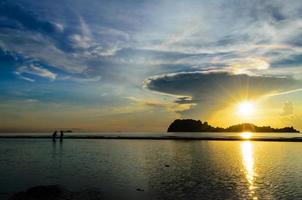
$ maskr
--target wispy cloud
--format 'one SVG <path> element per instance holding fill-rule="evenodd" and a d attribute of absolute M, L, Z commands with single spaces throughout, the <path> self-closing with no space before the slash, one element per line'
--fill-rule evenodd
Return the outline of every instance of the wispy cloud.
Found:
<path fill-rule="evenodd" d="M 143 99 L 131 96 L 126 98 L 136 103 L 141 106 L 146 107 L 163 108 L 167 110 L 167 111 L 180 112 L 182 112 L 191 109 L 195 104 L 191 102 L 183 103 L 180 104 L 180 103 L 169 102 L 152 99 Z"/>
<path fill-rule="evenodd" d="M 17 73 L 17 75 L 18 75 L 20 79 L 22 79 L 26 81 L 32 82 L 36 82 L 35 81 L 34 79 L 23 76 L 21 74 Z"/>
<path fill-rule="evenodd" d="M 14 74 L 16 74 L 23 79 L 28 81 L 32 82 L 35 80 L 32 78 L 27 77 L 27 75 L 33 75 L 49 79 L 50 80 L 55 80 L 57 76 L 58 75 L 54 73 L 45 68 L 38 66 L 33 65 L 35 64 L 31 64 L 28 66 L 24 66 L 18 67 Z"/>
<path fill-rule="evenodd" d="M 83 83 L 96 82 L 100 81 L 102 78 L 101 76 L 87 77 L 83 77 L 69 76 L 66 76 L 58 78 L 61 80 L 69 80 Z"/>
<path fill-rule="evenodd" d="M 183 66 L 185 71 L 191 68 L 202 69 L 210 67 L 223 68 L 241 73 L 260 74 L 270 73 L 277 65 L 286 66 L 294 57 L 302 53 L 300 46 L 302 21 L 299 11 L 302 7 L 298 1 L 292 0 L 288 3 L 277 1 L 256 1 L 252 3 L 247 1 L 227 4 L 221 0 L 210 2 L 190 0 L 186 2 L 163 1 L 155 5 L 147 2 L 137 3 L 135 7 L 122 4 L 130 10 L 118 10 L 122 3 L 93 1 L 88 5 L 73 6 L 62 4 L 62 17 L 52 16 L 53 10 L 49 9 L 50 15 L 41 15 L 34 4 L 25 7 L 21 4 L 6 2 L 2 5 L 5 25 L 1 26 L 1 48 L 27 56 L 71 73 L 105 73 L 113 69 L 120 70 L 130 73 L 137 70 L 136 65 L 141 65 L 142 74 L 150 72 L 149 67 L 159 66 L 165 71 L 174 72 L 173 66 Z M 110 4 L 104 12 L 99 11 L 100 4 Z M 107 15 L 117 12 L 113 17 L 108 19 Z M 299 58 L 296 63 L 299 67 L 302 62 Z M 85 14 L 89 10 L 89 17 Z M 285 74 L 288 67 L 283 70 Z"/>

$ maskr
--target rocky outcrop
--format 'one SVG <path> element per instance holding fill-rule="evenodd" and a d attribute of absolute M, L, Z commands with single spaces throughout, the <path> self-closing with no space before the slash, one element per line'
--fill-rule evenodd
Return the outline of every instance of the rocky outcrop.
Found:
<path fill-rule="evenodd" d="M 167 132 L 241 132 L 245 131 L 256 132 L 281 132 L 286 133 L 284 132 L 291 133 L 298 133 L 300 132 L 292 127 L 278 128 L 273 128 L 269 126 L 264 126 L 260 127 L 250 123 L 244 123 L 236 125 L 231 126 L 227 128 L 214 127 L 210 125 L 206 122 L 201 122 L 200 120 L 186 119 L 178 119 L 173 122 L 172 122 L 168 128 Z"/>

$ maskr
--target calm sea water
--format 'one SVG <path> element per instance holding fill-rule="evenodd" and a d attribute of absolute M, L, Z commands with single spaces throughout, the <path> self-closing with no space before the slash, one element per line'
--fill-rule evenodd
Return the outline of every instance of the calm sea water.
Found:
<path fill-rule="evenodd" d="M 170 140 L 119 140 L 67 139 L 62 142 L 53 143 L 50 139 L 0 139 L 0 199 L 5 199 L 13 193 L 24 190 L 32 186 L 58 184 L 72 191 L 93 190 L 100 191 L 104 199 L 248 199 L 302 199 L 302 143 L 247 141 L 192 141 Z"/>

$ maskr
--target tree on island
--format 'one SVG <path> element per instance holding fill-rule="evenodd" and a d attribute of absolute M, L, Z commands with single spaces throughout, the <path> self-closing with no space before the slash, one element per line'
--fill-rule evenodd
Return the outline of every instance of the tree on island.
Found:
<path fill-rule="evenodd" d="M 260 127 L 250 123 L 244 123 L 231 126 L 227 128 L 214 127 L 210 125 L 206 122 L 203 123 L 203 122 L 199 120 L 187 119 L 177 119 L 173 122 L 172 122 L 168 128 L 167 132 L 242 132 L 246 131 L 253 132 L 280 132 L 278 133 L 285 132 L 298 133 L 300 132 L 292 127 L 277 128 L 273 128 L 269 126 L 264 126 Z"/>

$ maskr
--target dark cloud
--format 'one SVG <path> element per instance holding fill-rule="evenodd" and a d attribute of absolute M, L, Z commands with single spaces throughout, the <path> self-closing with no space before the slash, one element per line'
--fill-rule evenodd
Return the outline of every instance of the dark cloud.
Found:
<path fill-rule="evenodd" d="M 146 86 L 148 89 L 160 92 L 177 95 L 182 95 L 196 97 L 201 97 L 205 98 L 209 95 L 217 95 L 232 94 L 241 96 L 242 92 L 246 94 L 250 97 L 255 97 L 269 93 L 269 92 L 278 91 L 280 92 L 286 89 L 294 89 L 299 82 L 293 79 L 281 77 L 255 76 L 251 76 L 244 74 L 235 75 L 225 72 L 188 72 L 184 73 L 178 73 L 170 74 L 159 76 L 151 77 L 145 81 Z"/>
<path fill-rule="evenodd" d="M 185 103 L 194 103 L 197 105 L 190 112 L 190 114 L 194 113 L 195 111 L 199 113 L 201 109 L 206 113 L 214 110 L 225 106 L 226 104 L 242 100 L 253 99 L 274 93 L 278 93 L 298 88 L 301 82 L 290 78 L 278 77 L 256 76 L 252 76 L 244 74 L 240 74 L 236 75 L 225 72 L 202 72 L 187 72 L 170 74 L 152 77 L 145 81 L 145 87 L 151 90 L 167 94 L 185 96 L 178 98 L 175 102 L 180 104 Z"/>

